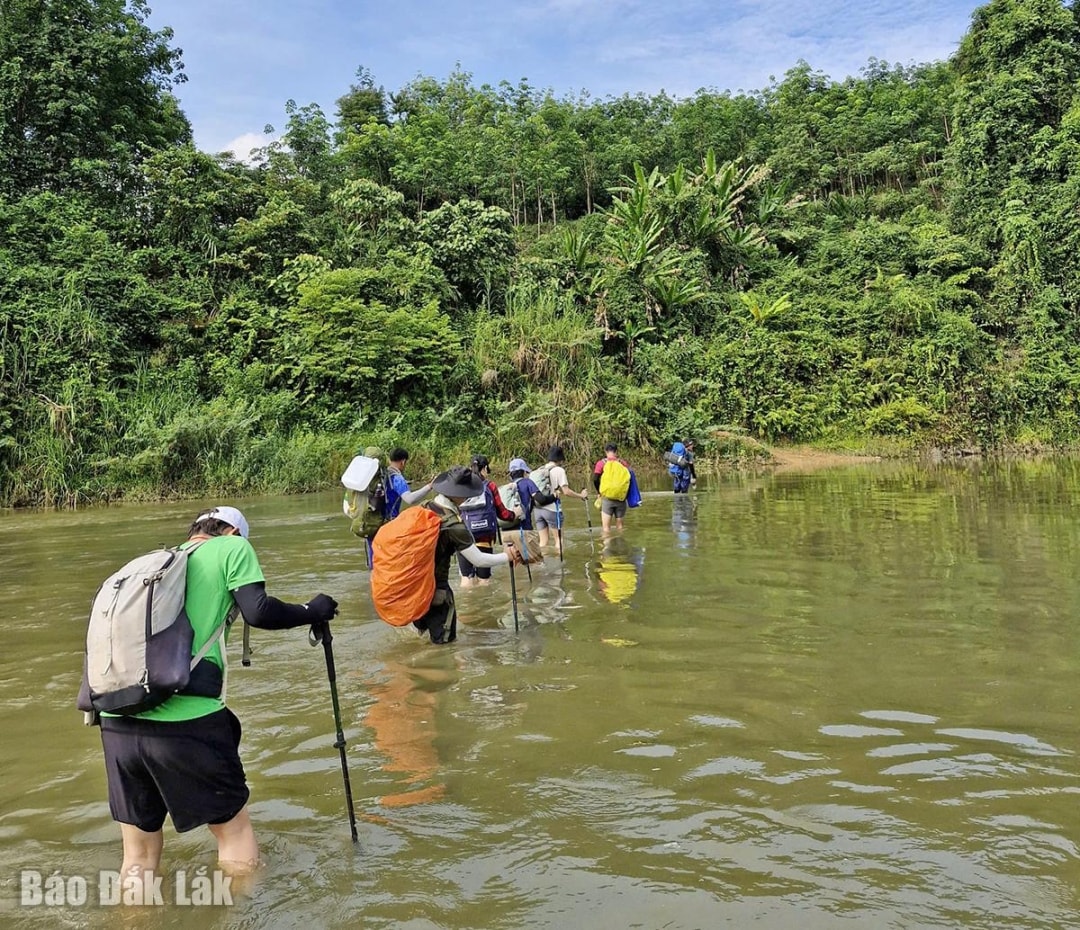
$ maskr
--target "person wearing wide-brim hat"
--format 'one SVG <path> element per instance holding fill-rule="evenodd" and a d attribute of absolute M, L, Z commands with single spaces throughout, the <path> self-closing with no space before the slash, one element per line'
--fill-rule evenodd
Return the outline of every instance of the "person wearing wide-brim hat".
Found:
<path fill-rule="evenodd" d="M 492 567 L 508 564 L 523 564 L 524 560 L 512 542 L 506 544 L 503 553 L 483 552 L 476 544 L 472 534 L 461 519 L 459 506 L 466 500 L 483 493 L 485 486 L 483 479 L 467 466 L 454 466 L 436 476 L 431 485 L 437 496 L 434 500 L 420 505 L 440 516 L 441 526 L 435 552 L 435 575 L 436 591 L 427 613 L 413 624 L 421 633 L 428 632 L 434 644 L 450 643 L 456 639 L 456 613 L 449 575 L 452 557 L 456 552 L 476 567 Z"/>

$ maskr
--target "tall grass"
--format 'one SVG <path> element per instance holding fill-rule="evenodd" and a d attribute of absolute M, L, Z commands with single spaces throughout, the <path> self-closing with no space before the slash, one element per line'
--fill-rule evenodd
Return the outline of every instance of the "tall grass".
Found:
<path fill-rule="evenodd" d="M 560 441 L 572 456 L 574 449 L 584 449 L 603 428 L 607 419 L 600 401 L 607 385 L 601 357 L 602 331 L 587 312 L 576 305 L 571 295 L 530 284 L 518 284 L 507 293 L 505 316 L 481 316 L 477 321 L 472 349 L 473 373 L 483 387 L 500 451 L 507 449 L 522 451 Z"/>

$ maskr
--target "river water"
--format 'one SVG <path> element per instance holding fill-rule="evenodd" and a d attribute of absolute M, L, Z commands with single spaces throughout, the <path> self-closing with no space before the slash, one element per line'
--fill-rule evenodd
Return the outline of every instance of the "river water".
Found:
<path fill-rule="evenodd" d="M 242 669 L 234 637 L 229 702 L 244 723 L 243 753 L 266 868 L 226 906 L 178 906 L 172 876 L 214 866 L 213 844 L 206 830 L 178 835 L 166 824 L 165 907 L 117 908 L 98 905 L 98 872 L 119 865 L 119 832 L 109 818 L 99 738 L 74 709 L 87 607 L 100 579 L 138 551 L 181 539 L 197 504 L 129 505 L 75 512 L 0 514 L 0 603 L 8 640 L 0 655 L 0 884 L 0 924 L 5 927 L 242 928 L 627 928 L 1048 928 L 1080 925 L 1080 763 L 1076 692 L 1080 678 L 1078 464 L 1072 460 L 926 468 L 900 464 L 713 479 L 686 500 L 654 487 L 620 536 L 604 541 L 576 500 L 567 515 L 565 557 L 517 574 L 518 633 L 505 572 L 489 588 L 459 592 L 460 640 L 445 648 L 383 625 L 372 613 L 363 556 L 332 494 L 242 501 L 272 594 L 297 601 L 325 590 L 342 603 L 333 643 L 360 839 L 351 844 L 323 650 L 308 646 L 306 631 L 254 632 L 254 664 Z M 88 878 L 87 905 L 22 906 L 23 870 Z"/>

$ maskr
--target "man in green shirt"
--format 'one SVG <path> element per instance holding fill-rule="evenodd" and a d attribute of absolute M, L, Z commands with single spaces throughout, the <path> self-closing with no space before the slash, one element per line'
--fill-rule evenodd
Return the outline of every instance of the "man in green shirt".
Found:
<path fill-rule="evenodd" d="M 138 883 L 158 869 L 163 846 L 162 826 L 167 812 L 179 833 L 207 824 L 217 841 L 219 863 L 233 873 L 253 870 L 259 862 L 259 850 L 247 809 L 249 792 L 238 750 L 241 731 L 239 720 L 226 706 L 227 667 L 224 642 L 227 630 L 193 670 L 189 687 L 150 710 L 132 716 L 100 715 L 111 815 L 120 824 L 123 843 L 122 881 Z M 234 507 L 216 507 L 197 516 L 189 531 L 188 544 L 202 543 L 187 561 L 185 607 L 194 632 L 193 658 L 213 635 L 229 612 L 237 608 L 251 626 L 268 629 L 326 625 L 336 613 L 337 601 L 321 593 L 305 604 L 287 604 L 266 594 L 264 577 L 256 554 L 248 539 L 248 524 L 242 513 Z"/>

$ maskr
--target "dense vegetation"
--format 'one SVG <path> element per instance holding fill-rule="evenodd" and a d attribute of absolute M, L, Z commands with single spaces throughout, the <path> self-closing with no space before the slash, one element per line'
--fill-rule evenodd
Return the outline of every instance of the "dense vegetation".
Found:
<path fill-rule="evenodd" d="M 286 104 L 287 124 L 254 165 L 198 151 L 172 91 L 185 74 L 170 31 L 152 32 L 141 0 L 0 0 L 0 504 L 67 504 L 119 496 L 312 488 L 334 479 L 358 445 L 402 442 L 443 463 L 469 450 L 531 454 L 557 437 L 582 459 L 608 437 L 647 450 L 693 434 L 708 453 L 726 433 L 800 441 L 888 438 L 933 445 L 1067 444 L 1080 439 L 1080 209 L 1080 26 L 1077 9 L 1058 0 L 994 0 L 979 9 L 953 60 L 905 68 L 871 60 L 858 76 L 835 81 L 802 62 L 761 93 L 562 99 L 525 83 L 475 86 L 468 73 L 421 79 L 389 94 L 362 67 L 330 120 L 317 105 Z"/>

